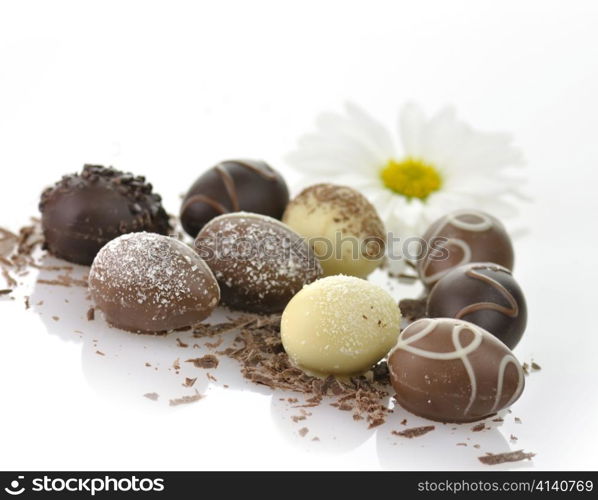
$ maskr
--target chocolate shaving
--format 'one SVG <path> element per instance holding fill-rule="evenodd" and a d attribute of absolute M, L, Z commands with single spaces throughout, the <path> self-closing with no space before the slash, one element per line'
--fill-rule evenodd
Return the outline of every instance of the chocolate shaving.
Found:
<path fill-rule="evenodd" d="M 38 279 L 36 283 L 41 284 L 55 286 L 71 287 L 74 286 L 84 287 L 88 287 L 88 283 L 86 279 L 77 279 L 72 277 L 67 274 L 62 275 L 58 275 L 55 279 L 50 280 L 46 279 Z"/>
<path fill-rule="evenodd" d="M 200 358 L 188 359 L 184 362 L 192 363 L 195 367 L 199 368 L 208 369 L 216 368 L 219 364 L 219 360 L 213 355 L 209 354 Z"/>
<path fill-rule="evenodd" d="M 410 321 L 414 321 L 426 317 L 426 298 L 422 299 L 403 299 L 399 302 L 399 306 L 401 313 L 403 317 Z"/>
<path fill-rule="evenodd" d="M 479 432 L 485 430 L 485 423 L 481 422 L 470 429 L 474 432 Z"/>
<path fill-rule="evenodd" d="M 424 426 L 411 428 L 401 431 L 396 431 L 394 430 L 390 432 L 394 435 L 411 439 L 412 438 L 421 436 L 427 434 L 435 429 L 434 424 L 429 426 Z"/>
<path fill-rule="evenodd" d="M 259 321 L 259 316 L 244 315 L 235 319 L 231 319 L 227 322 L 216 324 L 211 324 L 201 323 L 193 327 L 193 337 L 197 338 L 210 337 L 225 334 Z"/>
<path fill-rule="evenodd" d="M 93 321 L 95 318 L 95 309 L 92 307 L 90 307 L 87 312 L 87 320 L 89 321 Z"/>
<path fill-rule="evenodd" d="M 495 454 L 489 453 L 484 456 L 478 457 L 479 461 L 487 465 L 495 465 L 510 462 L 514 462 L 526 460 L 530 460 L 536 455 L 533 453 L 526 453 L 522 450 L 516 450 L 518 451 Z"/>
<path fill-rule="evenodd" d="M 13 290 L 11 289 L 1 289 L 0 291 L 0 295 L 6 295 L 10 294 Z"/>
<path fill-rule="evenodd" d="M 333 398 L 331 405 L 342 411 L 350 411 L 355 415 L 362 416 L 370 428 L 382 425 L 390 412 L 387 402 L 391 391 L 388 382 L 388 368 L 384 362 L 366 375 L 350 377 L 341 381 L 331 376 L 324 379 L 308 375 L 302 370 L 292 365 L 282 345 L 280 338 L 280 315 L 263 316 L 246 315 L 228 324 L 220 325 L 221 329 L 230 330 L 236 325 L 243 325 L 233 342 L 233 346 L 217 353 L 234 359 L 240 363 L 243 376 L 251 382 L 269 387 L 274 390 L 294 391 L 305 395 L 304 403 L 293 406 L 296 408 L 309 408 L 319 406 L 324 398 Z"/>
<path fill-rule="evenodd" d="M 144 397 L 153 401 L 157 401 L 159 397 L 159 394 L 152 392 L 153 393 L 148 393 L 144 394 Z"/>
<path fill-rule="evenodd" d="M 188 344 L 183 342 L 180 338 L 176 338 L 176 342 L 178 346 L 179 347 L 183 348 L 187 348 L 188 346 Z"/>
<path fill-rule="evenodd" d="M 308 434 L 309 430 L 307 427 L 302 427 L 298 432 L 298 433 L 301 437 L 305 437 Z"/>
<path fill-rule="evenodd" d="M 531 369 L 534 371 L 538 371 L 542 369 L 540 365 L 534 361 L 532 361 L 531 364 Z"/>
<path fill-rule="evenodd" d="M 197 392 L 193 395 L 188 395 L 178 398 L 169 400 L 169 405 L 172 406 L 178 406 L 180 405 L 193 403 L 198 401 L 204 397 L 204 396 L 200 394 L 196 391 Z"/>
<path fill-rule="evenodd" d="M 185 381 L 182 385 L 186 387 L 192 387 L 195 383 L 197 379 L 197 377 L 195 378 L 191 378 L 187 377 L 186 376 Z"/>
<path fill-rule="evenodd" d="M 224 339 L 223 337 L 220 337 L 217 341 L 213 342 L 205 342 L 205 346 L 209 348 L 210 349 L 215 349 L 217 348 L 223 343 Z"/>

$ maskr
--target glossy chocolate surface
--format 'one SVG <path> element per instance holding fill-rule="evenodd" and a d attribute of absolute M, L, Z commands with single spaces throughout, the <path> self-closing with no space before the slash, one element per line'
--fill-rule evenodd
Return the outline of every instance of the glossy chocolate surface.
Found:
<path fill-rule="evenodd" d="M 417 269 L 421 280 L 427 288 L 432 288 L 436 282 L 450 270 L 461 265 L 473 262 L 492 262 L 512 270 L 514 262 L 514 255 L 511 241 L 501 222 L 491 215 L 475 210 L 460 210 L 451 213 L 441 218 L 432 224 L 425 233 L 423 237 L 427 247 L 425 257 L 417 263 Z"/>
<path fill-rule="evenodd" d="M 524 388 L 524 375 L 521 365 L 508 348 L 491 334 L 477 326 L 461 320 L 442 318 L 438 319 L 421 319 L 411 324 L 400 334 L 398 343 L 391 351 L 388 361 L 391 382 L 396 392 L 396 400 L 407 410 L 419 416 L 442 422 L 468 422 L 482 419 L 510 406 L 519 398 Z"/>
<path fill-rule="evenodd" d="M 465 320 L 480 326 L 497 337 L 512 350 L 520 340 L 525 330 L 527 321 L 527 306 L 522 290 L 508 269 L 491 263 L 474 263 L 455 268 L 438 281 L 428 296 L 427 305 L 427 316 L 432 317 L 447 317 Z"/>
<path fill-rule="evenodd" d="M 289 200 L 288 188 L 282 176 L 265 162 L 257 160 L 228 160 L 220 163 L 202 174 L 191 187 L 185 197 L 181 208 L 180 217 L 183 227 L 188 234 L 195 238 L 204 225 L 216 216 L 228 213 L 242 211 L 256 213 L 280 219 Z"/>

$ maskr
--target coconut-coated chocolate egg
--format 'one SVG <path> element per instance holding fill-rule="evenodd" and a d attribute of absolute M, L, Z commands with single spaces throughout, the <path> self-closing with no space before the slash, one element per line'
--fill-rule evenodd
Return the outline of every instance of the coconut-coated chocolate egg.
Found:
<path fill-rule="evenodd" d="M 152 333 L 170 331 L 200 322 L 210 315 L 219 302 L 220 294 L 217 282 L 208 266 L 191 247 L 173 238 L 151 233 L 131 233 L 113 240 L 101 249 L 93 262 L 89 277 L 89 286 L 92 298 L 97 308 L 101 310 L 108 323 L 120 329 L 141 333 Z"/>
<path fill-rule="evenodd" d="M 317 279 L 322 273 L 321 266 L 313 251 L 298 234 L 281 222 L 273 218 L 257 214 L 239 212 L 215 217 L 200 232 L 195 243 L 196 249 L 212 270 L 220 286 L 223 304 L 235 309 L 265 314 L 281 312 L 293 296 L 305 285 Z"/>

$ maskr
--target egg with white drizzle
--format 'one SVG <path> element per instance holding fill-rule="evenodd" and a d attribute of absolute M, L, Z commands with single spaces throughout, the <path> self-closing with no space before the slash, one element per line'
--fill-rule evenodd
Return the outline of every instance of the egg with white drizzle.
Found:
<path fill-rule="evenodd" d="M 392 385 L 396 392 L 395 398 L 402 407 L 419 416 L 442 422 L 471 422 L 490 416 L 512 405 L 521 395 L 524 388 L 524 374 L 521 365 L 506 345 L 485 330 L 471 323 L 462 320 L 445 318 L 427 319 L 415 321 L 402 332 L 395 347 L 390 352 L 388 363 Z"/>

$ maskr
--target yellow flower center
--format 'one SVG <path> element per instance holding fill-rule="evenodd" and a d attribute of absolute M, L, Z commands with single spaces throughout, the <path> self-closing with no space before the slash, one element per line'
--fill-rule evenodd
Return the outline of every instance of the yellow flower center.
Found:
<path fill-rule="evenodd" d="M 416 198 L 425 201 L 430 194 L 440 189 L 442 185 L 442 179 L 436 167 L 420 159 L 408 157 L 400 161 L 390 159 L 381 171 L 380 174 L 385 186 L 391 190 L 406 197 L 410 200 Z"/>

